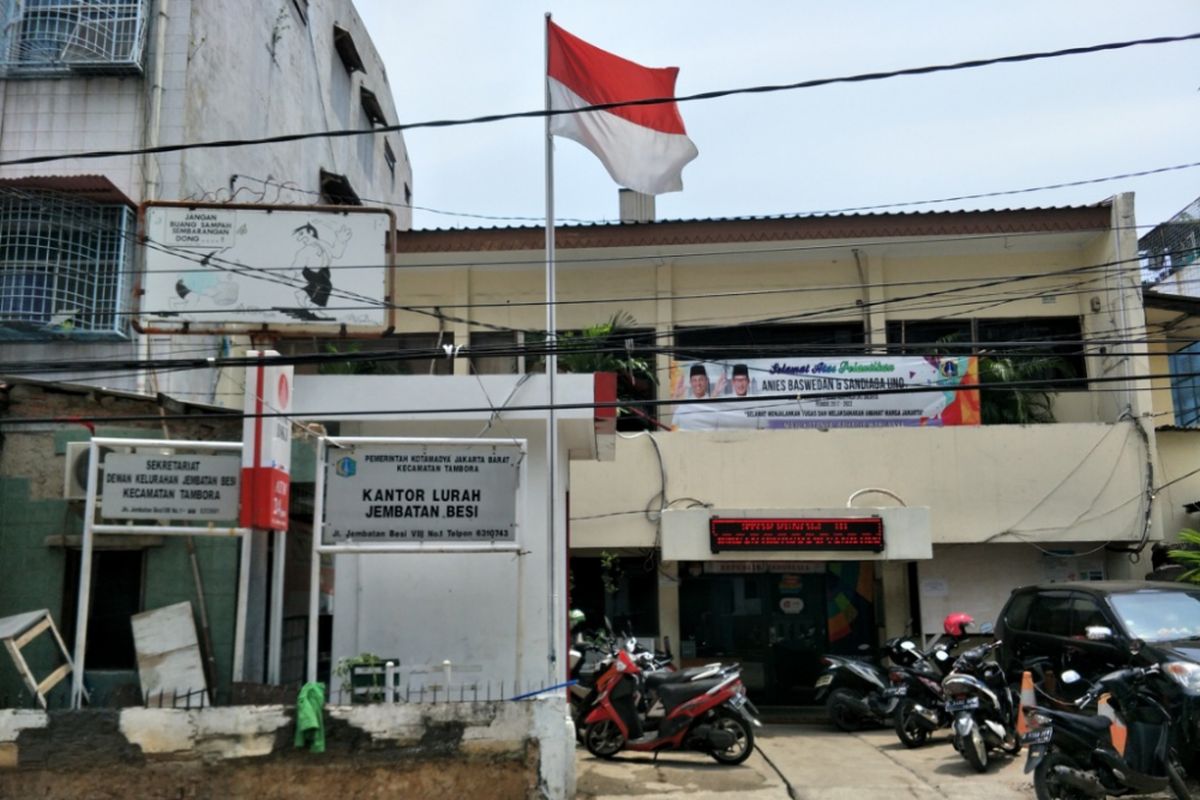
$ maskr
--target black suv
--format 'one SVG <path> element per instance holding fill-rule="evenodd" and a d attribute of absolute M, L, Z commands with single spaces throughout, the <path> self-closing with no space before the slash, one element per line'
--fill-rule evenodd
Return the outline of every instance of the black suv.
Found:
<path fill-rule="evenodd" d="M 1200 585 L 1141 581 L 1095 581 L 1028 586 L 1015 589 L 1000 614 L 995 633 L 1002 642 L 997 656 L 1011 682 L 1017 680 L 1025 665 L 1040 660 L 1058 674 L 1070 669 L 1092 678 L 1126 664 L 1162 664 L 1166 693 L 1183 742 L 1188 767 L 1200 767 Z"/>

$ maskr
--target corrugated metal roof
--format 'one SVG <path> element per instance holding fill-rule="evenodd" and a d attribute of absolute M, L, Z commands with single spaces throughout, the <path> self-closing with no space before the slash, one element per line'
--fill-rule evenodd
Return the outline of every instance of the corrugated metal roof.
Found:
<path fill-rule="evenodd" d="M 601 222 L 556 225 L 557 246 L 565 249 L 595 247 L 690 245 L 801 240 L 884 238 L 1096 231 L 1109 231 L 1111 224 L 1111 203 L 1105 202 L 1083 206 L 1001 209 L 981 211 L 922 211 L 910 212 L 755 216 L 661 220 L 649 222 Z M 535 249 L 541 247 L 544 227 L 534 224 L 520 226 L 424 229 L 401 232 L 397 238 L 395 252 L 469 252 Z"/>

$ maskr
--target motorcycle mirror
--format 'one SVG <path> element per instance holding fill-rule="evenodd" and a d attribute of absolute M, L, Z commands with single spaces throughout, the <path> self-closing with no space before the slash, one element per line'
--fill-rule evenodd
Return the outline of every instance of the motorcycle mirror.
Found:
<path fill-rule="evenodd" d="M 1076 670 L 1066 670 L 1058 677 L 1062 682 L 1068 684 L 1073 684 L 1078 682 L 1083 678 Z"/>
<path fill-rule="evenodd" d="M 1109 640 L 1113 637 L 1113 633 L 1112 629 L 1106 626 L 1097 625 L 1085 627 L 1085 633 L 1086 639 L 1090 641 L 1105 641 Z"/>

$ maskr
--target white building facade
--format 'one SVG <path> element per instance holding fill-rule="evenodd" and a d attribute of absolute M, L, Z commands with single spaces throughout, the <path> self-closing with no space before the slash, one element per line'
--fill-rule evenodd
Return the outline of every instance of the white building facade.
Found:
<path fill-rule="evenodd" d="M 254 139 L 310 132 L 373 129 L 398 122 L 383 63 L 350 0 L 281 0 L 275 3 L 175 0 L 48 0 L 41 2 L 0 2 L 0 162 L 102 151 L 138 151 L 201 142 Z M 236 354 L 246 342 L 218 337 L 164 337 L 139 335 L 132 317 L 138 300 L 139 204 L 150 201 L 284 205 L 381 205 L 393 211 L 398 229 L 409 228 L 412 175 L 403 138 L 397 131 L 343 137 L 318 137 L 278 143 L 122 154 L 0 166 L 0 363 L 71 361 L 129 362 L 183 356 Z M 104 374 L 64 369 L 41 377 L 88 381 L 113 388 L 169 393 L 187 400 L 229 402 L 212 372 L 175 373 L 115 368 Z"/>

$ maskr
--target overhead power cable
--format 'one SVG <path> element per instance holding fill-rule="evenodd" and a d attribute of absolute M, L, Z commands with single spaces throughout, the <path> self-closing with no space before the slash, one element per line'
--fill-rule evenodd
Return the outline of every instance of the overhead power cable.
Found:
<path fill-rule="evenodd" d="M 545 109 L 381 126 L 365 129 L 308 132 L 256 138 L 216 140 L 139 148 L 86 151 L 53 155 L 31 156 L 0 161 L 0 166 L 30 165 L 69 159 L 91 159 L 169 153 L 195 149 L 214 149 L 290 142 L 318 138 L 341 138 L 425 129 L 446 128 L 491 123 L 514 119 L 540 119 L 627 107 L 682 103 L 741 95 L 760 94 L 807 89 L 837 84 L 863 83 L 899 77 L 925 75 L 979 68 L 993 65 L 1019 63 L 1119 50 L 1140 46 L 1169 44 L 1200 39 L 1200 32 L 1185 35 L 1156 37 L 950 63 L 801 81 L 783 84 L 768 84 L 704 92 L 678 97 L 657 97 L 618 102 L 595 104 L 574 109 Z"/>
<path fill-rule="evenodd" d="M 613 409 L 622 407 L 651 408 L 670 406 L 749 403 L 770 404 L 851 398 L 861 396 L 883 396 L 935 392 L 985 392 L 1009 390 L 1053 390 L 1062 385 L 1062 379 L 1032 379 L 1026 380 L 957 386 L 943 385 L 834 391 L 793 394 L 760 395 L 748 397 L 724 396 L 709 398 L 619 400 L 610 402 L 544 403 L 505 406 L 503 413 L 523 412 Z M 489 406 L 394 408 L 359 411 L 340 409 L 249 414 L 233 410 L 176 414 L 116 415 L 86 415 L 26 417 L 8 417 L 0 423 L 0 429 L 24 425 L 45 424 L 64 422 L 123 422 L 208 419 L 221 420 L 264 419 L 282 417 L 312 420 L 335 418 L 361 418 L 397 415 L 428 416 L 479 413 L 494 414 L 497 408 Z M 1130 384 L 1186 378 L 1200 378 L 1200 372 L 1180 372 L 1124 376 L 1102 376 L 1089 379 L 1088 384 L 1125 383 Z"/>

